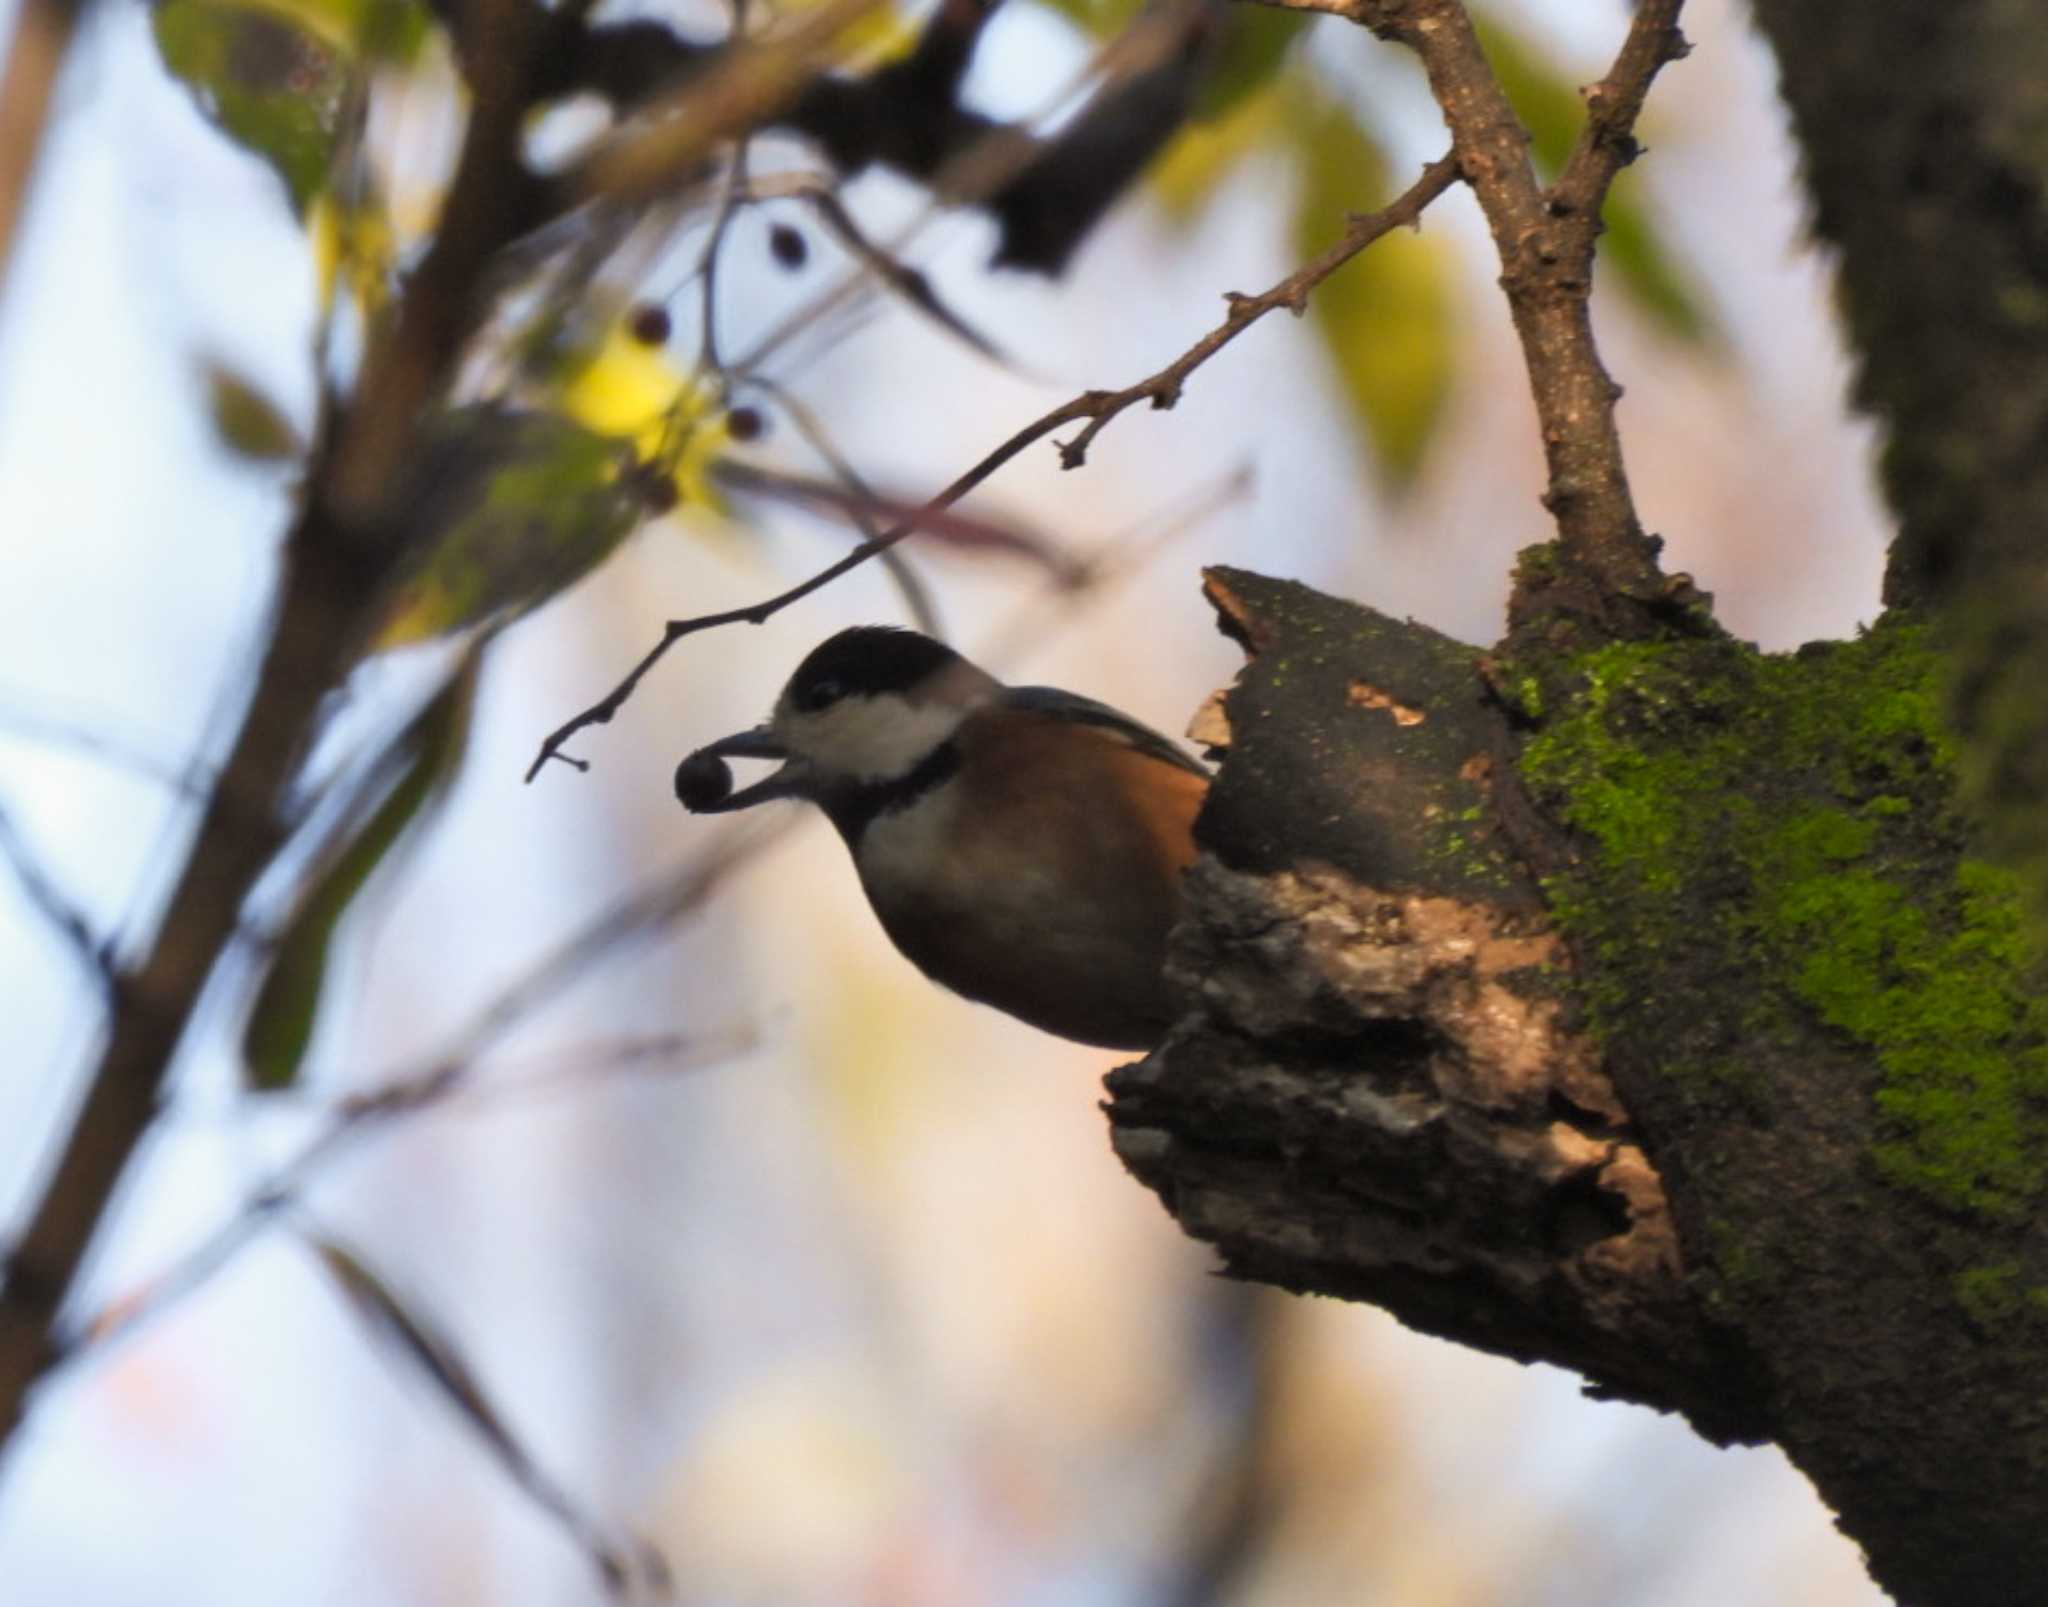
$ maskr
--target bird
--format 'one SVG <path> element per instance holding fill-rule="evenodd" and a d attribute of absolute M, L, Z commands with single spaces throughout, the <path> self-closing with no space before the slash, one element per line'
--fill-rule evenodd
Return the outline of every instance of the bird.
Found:
<path fill-rule="evenodd" d="M 1061 1037 L 1105 1048 L 1147 1050 L 1161 1042 L 1178 1011 L 1164 973 L 1167 937 L 1184 912 L 1183 873 L 1196 857 L 1193 826 L 1211 783 L 1210 771 L 1176 743 L 1103 703 L 1054 688 L 1006 685 L 945 645 L 910 629 L 869 625 L 841 630 L 810 651 L 787 681 L 767 722 L 695 750 L 676 767 L 677 799 L 693 814 L 723 813 L 788 798 L 817 804 L 844 840 L 872 908 L 895 947 L 935 983 Z M 729 758 L 781 759 L 767 778 L 733 792 Z"/>

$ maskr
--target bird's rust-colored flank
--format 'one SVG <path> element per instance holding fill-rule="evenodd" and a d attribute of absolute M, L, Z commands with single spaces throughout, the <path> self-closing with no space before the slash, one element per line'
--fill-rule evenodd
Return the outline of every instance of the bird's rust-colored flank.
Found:
<path fill-rule="evenodd" d="M 1192 825 L 1208 790 L 1206 778 L 1145 754 L 1113 734 L 1060 719 L 993 712 L 968 718 L 958 733 L 963 755 L 959 789 L 949 805 L 973 824 L 957 837 L 948 876 L 916 889 L 869 887 L 885 930 L 910 960 L 957 991 L 1059 1035 L 1109 1048 L 1146 1049 L 1160 1041 L 1175 1014 L 1163 975 L 1166 937 L 1182 912 L 1182 874 L 1194 857 Z M 1114 889 L 1118 896 L 1079 900 L 1067 895 L 1075 888 Z"/>

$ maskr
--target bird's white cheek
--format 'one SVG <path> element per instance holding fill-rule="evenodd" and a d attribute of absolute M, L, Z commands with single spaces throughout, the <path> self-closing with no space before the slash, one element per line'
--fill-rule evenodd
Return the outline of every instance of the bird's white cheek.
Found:
<path fill-rule="evenodd" d="M 777 725 L 791 751 L 803 754 L 820 773 L 867 783 L 891 781 L 907 774 L 954 734 L 964 711 L 951 705 L 915 703 L 903 698 L 848 696 L 820 713 L 784 715 Z"/>

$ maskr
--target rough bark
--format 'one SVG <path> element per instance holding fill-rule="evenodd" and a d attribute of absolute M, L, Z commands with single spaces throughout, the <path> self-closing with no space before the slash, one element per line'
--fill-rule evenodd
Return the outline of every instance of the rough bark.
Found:
<path fill-rule="evenodd" d="M 1379 1303 L 1415 1327 L 1505 1354 L 1577 1367 L 1599 1392 L 1679 1411 L 1715 1441 L 1776 1439 L 1813 1478 L 1888 1589 L 1910 1604 L 2010 1603 L 2048 1575 L 2048 1413 L 2036 1384 L 2048 1331 L 2048 1238 L 2036 1225 L 2047 1169 L 2048 1011 L 2033 988 L 2014 879 L 1973 857 L 1953 805 L 1957 775 L 1938 715 L 1941 660 L 1928 631 L 1898 613 L 1862 640 L 1769 657 L 1703 628 L 1653 641 L 1551 651 L 1532 629 L 1491 657 L 1299 587 L 1219 570 L 1211 598 L 1252 659 L 1207 729 L 1229 752 L 1198 834 L 1206 851 L 1176 963 L 1191 1010 L 1158 1052 L 1111 1077 L 1108 1110 L 1119 1154 L 1233 1275 Z M 1524 556 L 1526 588 L 1539 589 L 1547 548 Z"/>

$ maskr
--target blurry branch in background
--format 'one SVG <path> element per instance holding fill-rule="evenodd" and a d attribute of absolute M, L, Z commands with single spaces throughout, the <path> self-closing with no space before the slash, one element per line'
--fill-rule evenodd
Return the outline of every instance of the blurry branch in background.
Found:
<path fill-rule="evenodd" d="M 70 749 L 105 765 L 134 774 L 188 800 L 203 799 L 215 779 L 205 767 L 176 763 L 109 735 L 97 725 L 53 719 L 18 706 L 0 705 L 0 738 L 12 737 L 45 747 Z"/>
<path fill-rule="evenodd" d="M 36 165 L 47 131 L 53 93 L 85 6 L 85 0 L 19 0 L 0 73 L 0 292 L 4 292 L 18 233 L 31 191 Z"/>
<path fill-rule="evenodd" d="M 1070 423 L 1090 421 L 1074 441 L 1060 445 L 1063 467 L 1080 467 L 1090 442 L 1108 423 L 1142 399 L 1162 411 L 1176 403 L 1188 376 L 1263 316 L 1281 306 L 1299 313 L 1310 291 L 1366 247 L 1399 226 L 1416 224 L 1422 211 L 1458 177 L 1456 160 L 1449 155 L 1432 164 L 1402 196 L 1373 214 L 1352 219 L 1338 244 L 1258 297 L 1231 295 L 1228 317 L 1166 368 L 1120 391 L 1087 391 L 1016 431 L 919 508 L 799 584 L 752 605 L 668 622 L 659 641 L 608 694 L 548 734 L 525 776 L 530 783 L 551 759 L 585 770 L 588 763 L 562 752 L 565 743 L 585 728 L 608 723 L 631 697 L 637 686 L 671 648 L 690 635 L 739 623 L 759 624 L 910 537 L 1037 442 Z"/>
<path fill-rule="evenodd" d="M 47 925 L 54 929 L 95 984 L 110 990 L 118 981 L 108 943 L 95 934 L 90 921 L 56 884 L 35 853 L 21 837 L 7 808 L 0 804 L 0 860 L 5 860 L 19 886 Z"/>
<path fill-rule="evenodd" d="M 72 1362 L 133 1333 L 200 1287 L 284 1207 L 298 1200 L 314 1180 L 362 1141 L 406 1119 L 478 1092 L 479 1060 L 510 1031 L 602 964 L 615 961 L 697 909 L 735 871 L 781 838 L 794 824 L 787 820 L 730 833 L 710 852 L 625 897 L 558 944 L 487 1001 L 430 1062 L 344 1100 L 320 1130 L 250 1193 L 238 1211 L 144 1287 L 124 1294 L 56 1343 L 55 1362 Z M 707 1040 L 690 1034 L 626 1040 L 594 1051 L 563 1077 L 579 1079 L 658 1064 L 670 1072 L 720 1063 L 743 1051 L 749 1039 L 728 1033 Z M 531 1079 L 491 1085 L 492 1098 L 530 1089 Z"/>
<path fill-rule="evenodd" d="M 1223 1284 L 1195 1309 L 1211 1331 L 1201 1336 L 1202 1349 L 1216 1358 L 1211 1365 L 1227 1374 L 1212 1386 L 1214 1393 L 1234 1403 L 1224 1438 L 1185 1517 L 1181 1542 L 1174 1550 L 1158 1607 L 1220 1607 L 1242 1600 L 1247 1578 L 1288 1504 L 1275 1457 L 1281 1380 L 1287 1364 L 1280 1318 L 1288 1295 L 1252 1283 Z"/>
<path fill-rule="evenodd" d="M 325 393 L 295 517 L 282 542 L 276 598 L 244 711 L 161 921 L 140 960 L 112 987 L 104 1047 L 25 1228 L 11 1245 L 0 1309 L 0 1442 L 12 1434 L 28 1391 L 58 1355 L 51 1334 L 135 1146 L 155 1116 L 160 1090 L 215 963 L 237 938 L 246 898 L 298 824 L 276 813 L 320 724 L 323 703 L 357 652 L 391 582 L 421 539 L 407 466 L 424 414 L 447 391 L 457 363 L 491 308 L 494 268 L 525 222 L 522 129 L 539 92 L 531 70 L 547 44 L 583 27 L 582 7 L 550 15 L 519 0 L 485 0 L 460 10 L 470 49 L 457 49 L 471 94 L 471 111 L 436 230 L 387 317 L 376 322 L 351 396 Z M 660 149 L 669 164 L 705 154 L 733 117 L 732 102 L 762 57 L 748 41 L 711 59 L 691 89 L 725 112 L 665 129 Z M 777 98 L 825 69 L 825 43 L 815 19 L 796 30 L 807 52 L 782 49 L 773 58 Z M 32 44 L 34 19 L 70 16 L 33 3 L 22 15 Z M 20 72 L 56 70 L 31 50 L 14 58 Z M 519 1010 L 507 1005 L 483 1024 L 485 1037 Z M 842 22 L 862 8 L 846 3 L 822 15 Z M 230 131 L 262 145 L 246 124 Z M 284 155 L 265 149 L 284 174 Z"/>
<path fill-rule="evenodd" d="M 877 541 L 883 530 L 869 510 L 880 506 L 864 478 L 834 442 L 815 410 L 785 386 L 757 375 L 750 382 L 750 387 L 771 398 L 781 413 L 788 418 L 807 445 L 821 459 L 846 492 L 849 515 L 864 541 Z M 934 638 L 944 638 L 940 616 L 924 582 L 906 556 L 894 547 L 886 548 L 877 556 L 900 594 L 915 627 Z"/>
<path fill-rule="evenodd" d="M 275 811 L 307 750 L 327 694 L 340 678 L 382 584 L 403 552 L 403 508 L 391 505 L 396 467 L 421 405 L 438 390 L 482 307 L 478 283 L 509 222 L 500 198 L 518 161 L 518 131 L 529 100 L 523 80 L 529 40 L 508 26 L 503 59 L 475 79 L 472 116 L 434 244 L 409 283 L 396 321 L 369 350 L 352 405 L 323 423 L 293 524 L 283 540 L 276 596 L 250 699 L 148 950 L 113 989 L 104 1046 L 26 1226 L 11 1247 L 0 1305 L 0 1444 L 11 1439 L 29 1390 L 55 1357 L 50 1335 L 136 1145 L 155 1117 L 159 1093 L 215 963 L 234 940 L 247 896 L 290 833 Z M 518 7 L 507 0 L 478 8 L 480 25 Z"/>
<path fill-rule="evenodd" d="M 616 1542 L 540 1464 L 491 1398 L 458 1347 L 441 1326 L 424 1316 L 415 1298 L 401 1298 L 359 1254 L 325 1232 L 301 1222 L 296 1230 L 372 1337 L 421 1374 L 476 1432 L 495 1460 L 525 1496 L 556 1521 L 596 1569 L 609 1596 L 623 1598 L 637 1580 L 645 1580 L 658 1594 L 668 1594 L 669 1570 L 653 1544 L 634 1536 L 626 1546 Z"/>

